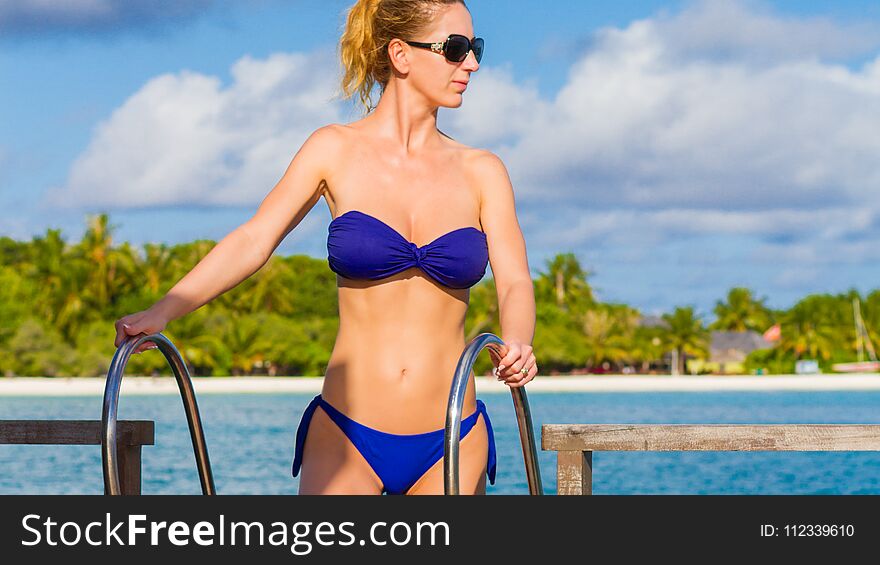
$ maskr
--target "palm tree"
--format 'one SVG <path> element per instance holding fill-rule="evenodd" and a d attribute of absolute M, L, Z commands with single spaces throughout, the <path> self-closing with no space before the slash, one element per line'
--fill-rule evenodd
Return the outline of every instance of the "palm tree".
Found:
<path fill-rule="evenodd" d="M 764 331 L 770 326 L 771 320 L 770 312 L 764 304 L 766 299 L 755 300 L 750 289 L 736 286 L 729 291 L 726 303 L 718 300 L 714 309 L 716 321 L 711 325 L 711 329 L 743 332 L 749 330 Z"/>
<path fill-rule="evenodd" d="M 54 319 L 53 312 L 58 311 L 52 306 L 57 306 L 56 301 L 64 285 L 65 273 L 64 264 L 67 245 L 61 235 L 60 229 L 48 229 L 44 237 L 33 237 L 30 257 L 26 264 L 29 276 L 38 283 L 41 293 L 38 301 L 47 311 L 42 313 L 42 319 Z"/>
<path fill-rule="evenodd" d="M 590 273 L 584 270 L 574 254 L 570 253 L 557 254 L 553 259 L 546 261 L 547 272 L 540 274 L 536 281 L 536 294 L 554 301 L 559 308 L 566 308 L 577 305 L 586 306 L 592 305 L 594 301 L 592 290 L 587 280 Z"/>
<path fill-rule="evenodd" d="M 631 348 L 632 361 L 641 365 L 641 370 L 645 371 L 649 369 L 652 362 L 662 362 L 663 356 L 666 350 L 664 340 L 666 328 L 662 327 L 649 327 L 638 325 L 635 329 L 633 333 Z"/>
<path fill-rule="evenodd" d="M 113 232 L 115 227 L 110 225 L 108 215 L 104 213 L 89 218 L 87 229 L 82 239 L 74 249 L 75 256 L 84 262 L 87 273 L 83 290 L 93 312 L 106 312 L 119 296 L 129 292 L 138 286 L 134 282 L 134 275 L 137 270 L 138 259 L 134 250 L 127 241 L 114 249 L 113 242 Z"/>
<path fill-rule="evenodd" d="M 608 305 L 602 305 L 589 310 L 580 315 L 580 323 L 589 352 L 589 362 L 591 366 L 598 366 L 604 361 L 615 363 L 628 359 L 632 357 L 632 344 L 634 332 L 638 319 L 638 312 L 626 307 L 621 308 Z"/>
<path fill-rule="evenodd" d="M 143 277 L 145 281 L 146 288 L 151 295 L 159 295 L 164 285 L 174 281 L 170 281 L 173 267 L 173 256 L 171 248 L 167 244 L 146 243 L 144 246 Z"/>
<path fill-rule="evenodd" d="M 498 333 L 500 325 L 496 285 L 494 279 L 491 278 L 476 286 L 471 290 L 469 298 L 467 329 L 465 341 L 468 342 L 481 333 L 488 332 Z"/>
<path fill-rule="evenodd" d="M 880 345 L 880 290 L 874 290 L 866 297 L 862 304 L 864 317 L 864 321 L 868 335 L 875 347 Z"/>
<path fill-rule="evenodd" d="M 706 355 L 709 345 L 709 333 L 699 316 L 695 314 L 692 306 L 676 307 L 672 314 L 663 314 L 662 319 L 667 322 L 669 327 L 666 337 L 667 345 L 677 352 L 678 362 L 677 373 L 683 373 L 685 365 L 685 353 L 697 357 Z"/>
<path fill-rule="evenodd" d="M 240 288 L 234 290 L 234 296 L 241 305 L 236 311 L 247 313 L 269 312 L 292 313 L 296 311 L 293 289 L 297 279 L 292 275 L 289 265 L 279 258 L 272 256 L 262 268 L 253 276 L 242 284 Z"/>
<path fill-rule="evenodd" d="M 67 341 L 72 341 L 86 311 L 83 299 L 83 290 L 86 268 L 82 261 L 77 261 L 71 252 L 70 247 L 62 237 L 60 230 L 48 229 L 45 236 L 33 238 L 27 263 L 23 267 L 29 279 L 35 281 L 38 288 L 34 311 L 38 317 L 56 328 Z"/>
<path fill-rule="evenodd" d="M 812 295 L 800 301 L 785 314 L 781 320 L 782 328 L 782 335 L 779 346 L 783 351 L 793 353 L 796 360 L 805 357 L 826 360 L 830 359 L 835 349 L 835 343 L 840 335 L 847 333 L 854 333 L 854 330 L 843 325 L 834 311 L 836 309 L 829 295 Z M 854 339 L 845 339 L 846 342 L 854 342 Z"/>
<path fill-rule="evenodd" d="M 236 376 L 253 374 L 253 369 L 257 362 L 265 361 L 265 355 L 272 343 L 263 338 L 260 325 L 256 317 L 252 316 L 242 316 L 237 314 L 232 316 L 231 324 L 227 327 L 227 331 L 223 336 L 223 341 L 232 353 L 232 374 Z"/>

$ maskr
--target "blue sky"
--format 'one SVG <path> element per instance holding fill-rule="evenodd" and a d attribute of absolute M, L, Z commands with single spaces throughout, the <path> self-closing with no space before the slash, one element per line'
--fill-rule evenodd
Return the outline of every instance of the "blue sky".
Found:
<path fill-rule="evenodd" d="M 748 286 L 775 307 L 787 307 L 807 293 L 875 289 L 880 271 L 880 7 L 876 1 L 679 1 L 557 2 L 469 0 L 476 32 L 486 39 L 486 55 L 459 109 L 439 111 L 439 126 L 464 143 L 496 151 L 510 170 L 533 275 L 557 252 L 574 252 L 586 268 L 601 300 L 626 302 L 651 314 L 689 303 L 706 315 L 732 285 Z M 86 214 L 106 210 L 118 227 L 117 238 L 134 242 L 218 239 L 251 216 L 309 133 L 325 123 L 354 121 L 359 116 L 352 105 L 331 100 L 339 70 L 334 51 L 349 2 L 277 0 L 74 0 L 62 1 L 0 0 L 0 234 L 24 239 L 58 227 L 71 240 L 80 239 Z M 326 258 L 326 228 L 331 216 L 322 200 L 277 251 Z M 207 170 L 223 172 L 206 179 Z"/>

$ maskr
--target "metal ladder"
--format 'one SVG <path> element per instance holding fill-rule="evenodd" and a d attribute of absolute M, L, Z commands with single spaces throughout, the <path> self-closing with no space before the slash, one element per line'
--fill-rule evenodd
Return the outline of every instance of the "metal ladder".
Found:
<path fill-rule="evenodd" d="M 102 458 L 105 493 L 111 495 L 121 495 L 118 467 L 117 444 L 117 422 L 119 394 L 125 368 L 133 352 L 143 343 L 150 342 L 155 344 L 171 366 L 181 395 L 190 431 L 202 491 L 203 495 L 215 495 L 216 491 L 199 411 L 189 371 L 180 353 L 170 340 L 160 333 L 150 335 L 128 336 L 117 350 L 110 365 L 104 392 L 102 416 Z M 444 493 L 451 495 L 459 495 L 459 438 L 464 394 L 473 365 L 479 353 L 485 348 L 491 349 L 499 358 L 503 356 L 503 341 L 492 333 L 483 333 L 471 340 L 461 355 L 451 387 L 447 410 L 444 447 Z M 529 405 L 524 387 L 511 387 L 518 422 L 530 495 L 539 495 L 543 493 Z"/>
<path fill-rule="evenodd" d="M 504 342 L 494 334 L 482 333 L 473 338 L 465 348 L 459 360 L 453 380 L 448 401 L 445 428 L 444 451 L 444 493 L 448 495 L 459 495 L 459 456 L 460 430 L 464 397 L 469 377 L 478 354 L 485 348 L 490 348 L 500 359 L 504 354 Z M 531 495 L 544 495 L 543 490 L 534 437 L 531 414 L 525 387 L 510 387 L 516 414 L 522 447 L 529 490 Z"/>
<path fill-rule="evenodd" d="M 177 381 L 187 418 L 203 494 L 215 496 L 216 492 L 199 411 L 189 371 L 180 353 L 170 340 L 161 333 L 148 335 L 129 336 L 118 348 L 110 364 L 104 392 L 102 416 L 102 458 L 105 494 L 120 495 L 121 490 L 119 477 L 116 436 L 119 393 L 125 368 L 133 352 L 137 347 L 146 342 L 155 343 L 171 366 Z"/>

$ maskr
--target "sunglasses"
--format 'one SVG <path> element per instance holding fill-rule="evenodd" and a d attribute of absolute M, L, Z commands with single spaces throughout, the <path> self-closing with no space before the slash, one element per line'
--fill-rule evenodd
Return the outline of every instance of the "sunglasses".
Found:
<path fill-rule="evenodd" d="M 483 38 L 476 37 L 469 40 L 465 35 L 456 34 L 451 34 L 444 42 L 430 43 L 410 41 L 405 41 L 409 45 L 429 49 L 435 52 L 442 53 L 450 62 L 459 63 L 464 61 L 470 51 L 473 51 L 478 64 L 480 62 L 483 54 L 484 44 Z"/>

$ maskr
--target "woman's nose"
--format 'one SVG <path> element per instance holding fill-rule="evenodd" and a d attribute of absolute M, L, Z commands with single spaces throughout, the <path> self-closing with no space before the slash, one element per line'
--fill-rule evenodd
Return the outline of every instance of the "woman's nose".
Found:
<path fill-rule="evenodd" d="M 467 56 L 462 64 L 464 68 L 468 69 L 472 71 L 475 71 L 479 69 L 479 64 L 476 59 L 476 57 L 473 50 L 470 50 Z"/>

